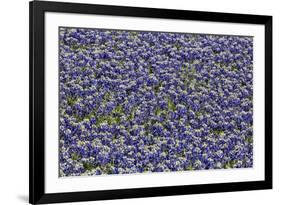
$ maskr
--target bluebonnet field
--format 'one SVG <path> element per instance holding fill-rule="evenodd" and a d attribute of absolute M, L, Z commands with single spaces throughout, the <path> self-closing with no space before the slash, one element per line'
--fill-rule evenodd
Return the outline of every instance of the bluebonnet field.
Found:
<path fill-rule="evenodd" d="M 61 27 L 59 31 L 59 74 L 59 99 L 60 126 L 59 131 L 59 160 L 60 176 L 70 176 L 115 174 L 195 170 L 240 168 L 253 167 L 253 106 L 252 102 L 253 90 L 253 37 L 154 32 L 67 28 Z"/>

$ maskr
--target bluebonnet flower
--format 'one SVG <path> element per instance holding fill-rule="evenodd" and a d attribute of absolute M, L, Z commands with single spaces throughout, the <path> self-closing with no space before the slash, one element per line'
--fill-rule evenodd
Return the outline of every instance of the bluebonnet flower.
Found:
<path fill-rule="evenodd" d="M 69 28 L 60 27 L 59 34 L 59 116 L 59 176 L 70 176 L 137 173 L 213 169 L 244 168 L 253 166 L 253 46 L 253 38 L 244 36 L 214 35 L 112 30 Z"/>

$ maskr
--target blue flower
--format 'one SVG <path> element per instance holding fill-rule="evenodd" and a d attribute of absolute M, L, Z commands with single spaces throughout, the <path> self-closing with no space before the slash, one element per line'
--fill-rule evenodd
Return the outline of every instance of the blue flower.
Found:
<path fill-rule="evenodd" d="M 60 28 L 59 33 L 59 122 L 59 160 L 60 176 L 70 176 L 153 172 L 253 167 L 253 37 L 239 36 L 192 34 L 179 34 L 163 32 L 129 31 L 96 29 Z"/>

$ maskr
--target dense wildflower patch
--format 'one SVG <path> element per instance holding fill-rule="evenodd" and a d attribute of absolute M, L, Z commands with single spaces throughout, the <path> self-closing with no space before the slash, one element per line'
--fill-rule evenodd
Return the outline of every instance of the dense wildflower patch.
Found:
<path fill-rule="evenodd" d="M 132 173 L 175 171 L 232 168 L 247 168 L 253 166 L 253 96 L 253 37 L 240 36 L 193 34 L 158 32 L 68 28 L 60 27 L 59 32 L 59 160 L 60 176 L 71 176 Z"/>

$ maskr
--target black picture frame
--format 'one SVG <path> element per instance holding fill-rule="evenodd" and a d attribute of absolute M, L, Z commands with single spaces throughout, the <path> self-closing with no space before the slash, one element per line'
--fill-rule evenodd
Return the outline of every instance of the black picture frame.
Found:
<path fill-rule="evenodd" d="M 38 204 L 64 202 L 85 201 L 115 199 L 145 197 L 206 193 L 268 189 L 272 189 L 272 16 L 238 14 L 207 12 L 177 10 L 115 6 L 55 2 L 37 1 L 33 1 L 29 3 L 30 20 L 29 36 L 30 48 L 29 54 L 30 68 L 29 74 L 30 80 L 29 90 L 30 94 L 29 120 L 30 126 L 29 130 L 30 134 L 29 153 L 30 151 L 29 166 L 29 202 L 32 204 Z M 190 185 L 161 187 L 145 188 L 125 189 L 101 191 L 94 191 L 63 193 L 45 193 L 45 188 L 44 141 L 45 103 L 44 56 L 45 24 L 44 19 L 45 12 L 53 12 L 109 15 L 174 19 L 191 20 L 215 22 L 239 23 L 250 24 L 259 24 L 265 26 L 265 108 L 265 180 L 261 181 L 253 181 L 229 183 Z"/>

